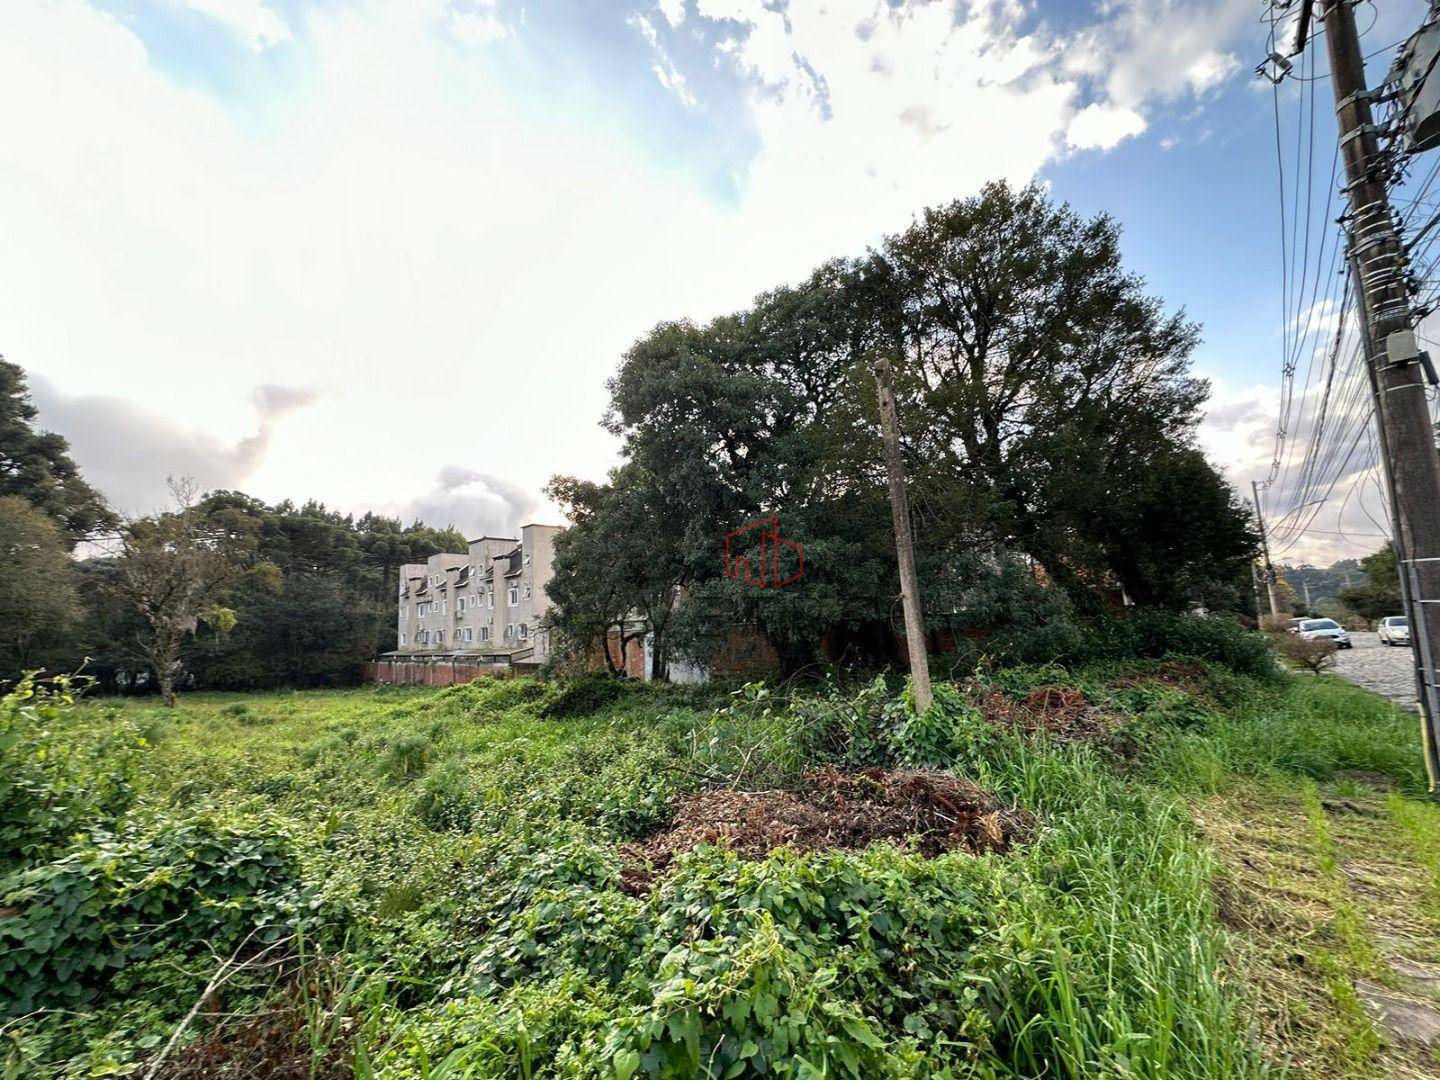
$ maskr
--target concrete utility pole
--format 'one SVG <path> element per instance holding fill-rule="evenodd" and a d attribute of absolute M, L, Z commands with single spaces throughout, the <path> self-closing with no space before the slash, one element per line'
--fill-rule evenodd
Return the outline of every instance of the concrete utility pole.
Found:
<path fill-rule="evenodd" d="M 1395 499 L 1395 488 L 1390 471 L 1391 452 L 1386 427 L 1380 420 L 1377 407 L 1376 423 L 1384 488 L 1389 506 L 1392 525 L 1392 543 L 1396 553 L 1402 608 L 1408 613 L 1412 609 L 1402 547 L 1402 539 L 1392 524 L 1399 521 L 1400 514 Z M 1366 372 L 1372 393 L 1372 401 L 1378 402 L 1380 395 L 1380 385 L 1375 365 L 1369 362 L 1369 343 L 1372 339 L 1370 312 L 1365 293 L 1358 261 L 1352 251 L 1346 254 L 1353 289 L 1356 295 L 1357 309 L 1363 339 L 1366 343 L 1367 354 Z M 1351 574 L 1347 570 L 1344 587 L 1351 588 Z M 1417 700 L 1423 701 L 1423 695 L 1419 692 L 1417 683 Z M 1419 633 L 1412 635 L 1413 642 Z"/>
<path fill-rule="evenodd" d="M 1440 456 L 1435 451 L 1401 243 L 1388 197 L 1360 44 L 1351 0 L 1323 0 L 1323 21 L 1335 101 L 1340 147 L 1346 170 L 1350 250 L 1357 264 L 1368 323 L 1367 360 L 1374 372 L 1377 423 L 1382 433 L 1394 506 L 1397 556 L 1415 648 L 1416 685 L 1422 713 L 1422 733 L 1432 795 L 1440 781 L 1440 728 L 1440 689 L 1437 685 L 1435 658 L 1440 655 L 1440 585 Z"/>
<path fill-rule="evenodd" d="M 1305 607 L 1307 614 L 1312 613 L 1313 611 L 1310 592 L 1310 584 L 1308 580 L 1302 580 Z"/>
<path fill-rule="evenodd" d="M 1271 559 L 1268 546 L 1268 538 L 1258 492 L 1258 483 L 1252 480 L 1252 492 L 1261 541 L 1265 569 L 1264 576 L 1266 584 L 1270 614 L 1276 617 L 1279 613 L 1279 607 L 1277 602 L 1276 575 Z"/>
<path fill-rule="evenodd" d="M 889 361 L 882 359 L 873 365 L 885 448 L 889 490 L 897 552 L 904 621 L 917 715 L 925 711 L 932 701 L 925 633 L 915 566 L 913 540 L 899 436 L 899 430 Z"/>
<path fill-rule="evenodd" d="M 1256 611 L 1257 625 L 1259 624 L 1263 616 L 1263 608 L 1261 600 L 1260 585 L 1259 586 L 1260 574 L 1253 560 L 1250 565 L 1252 576 L 1252 587 L 1254 594 L 1254 603 Z"/>

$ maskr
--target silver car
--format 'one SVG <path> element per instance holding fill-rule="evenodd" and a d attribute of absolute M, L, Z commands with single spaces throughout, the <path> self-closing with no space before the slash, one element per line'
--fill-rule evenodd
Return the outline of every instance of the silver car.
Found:
<path fill-rule="evenodd" d="M 1381 643 L 1388 646 L 1409 645 L 1411 641 L 1410 630 L 1407 616 L 1392 616 L 1382 619 L 1377 627 L 1378 636 Z"/>
<path fill-rule="evenodd" d="M 1347 632 L 1333 619 L 1323 618 L 1321 619 L 1307 619 L 1302 621 L 1297 631 L 1301 637 L 1308 639 L 1321 638 L 1327 638 L 1333 641 L 1338 648 L 1343 649 L 1352 648 L 1352 643 Z"/>

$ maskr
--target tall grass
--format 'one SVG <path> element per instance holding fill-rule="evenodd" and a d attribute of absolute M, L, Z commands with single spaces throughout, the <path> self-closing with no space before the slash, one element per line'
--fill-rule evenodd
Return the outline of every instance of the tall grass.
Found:
<path fill-rule="evenodd" d="M 1323 779 L 1345 770 L 1375 772 L 1395 779 L 1407 793 L 1421 794 L 1426 788 L 1418 719 L 1378 696 L 1332 676 L 1303 676 L 1293 679 L 1282 691 L 1258 687 L 1246 704 L 1215 714 L 1201 730 L 1166 733 L 1146 756 L 1153 782 L 1183 790 L 1218 790 L 1237 774 L 1248 776 L 1297 775 Z"/>
<path fill-rule="evenodd" d="M 1194 839 L 1187 812 L 1174 797 L 1122 781 L 1089 750 L 1026 747 L 1007 741 L 967 766 L 989 788 L 1010 795 L 1046 824 L 1039 839 L 1015 865 L 1016 886 L 998 907 L 995 928 L 974 962 L 977 970 L 1002 972 L 1005 986 L 992 1067 L 1003 1076 L 1194 1078 L 1244 1078 L 1270 1075 L 1244 1018 L 1240 989 L 1224 980 L 1224 938 L 1216 922 L 1210 887 L 1214 865 Z"/>

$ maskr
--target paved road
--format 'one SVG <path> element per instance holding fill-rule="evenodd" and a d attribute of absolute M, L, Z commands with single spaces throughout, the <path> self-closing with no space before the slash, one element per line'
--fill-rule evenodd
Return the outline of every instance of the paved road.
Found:
<path fill-rule="evenodd" d="M 1412 653 L 1408 647 L 1392 647 L 1381 645 L 1375 633 L 1351 632 L 1354 649 L 1339 651 L 1336 655 L 1335 672 L 1355 683 L 1391 699 L 1407 708 L 1416 709 Z"/>

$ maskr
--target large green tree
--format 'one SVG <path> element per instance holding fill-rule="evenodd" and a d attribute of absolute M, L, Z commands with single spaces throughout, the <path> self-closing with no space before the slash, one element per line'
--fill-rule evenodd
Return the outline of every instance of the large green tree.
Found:
<path fill-rule="evenodd" d="M 0 496 L 19 496 L 56 521 L 71 547 L 85 539 L 113 533 L 120 522 L 101 495 L 85 482 L 69 454 L 69 443 L 60 435 L 38 429 L 35 422 L 39 413 L 29 398 L 24 370 L 0 356 Z"/>
<path fill-rule="evenodd" d="M 1198 330 L 1182 313 L 1169 313 L 1120 262 L 1118 229 L 1107 216 L 1084 219 L 1040 190 L 993 184 L 974 197 L 936 208 L 862 258 L 828 262 L 803 282 L 762 294 L 749 309 L 702 325 L 662 323 L 628 350 L 613 380 L 606 425 L 623 439 L 628 483 L 644 486 L 643 504 L 664 507 L 664 527 L 648 539 L 655 556 L 684 568 L 676 630 L 698 644 L 738 621 L 762 628 L 790 670 L 813 658 L 824 634 L 890 624 L 897 592 L 871 369 L 880 356 L 893 364 L 927 611 L 934 629 L 963 623 L 962 598 L 986 574 L 1006 574 L 1020 555 L 1041 578 L 1059 583 L 1079 610 L 1098 614 L 1118 586 L 1148 605 L 1176 608 L 1210 600 L 1212 581 L 1232 582 L 1256 543 L 1245 510 L 1193 444 L 1206 385 L 1187 371 Z M 806 547 L 805 577 L 793 587 L 758 591 L 723 576 L 723 535 L 747 521 L 774 514 L 783 534 Z M 556 567 L 572 600 L 601 589 L 603 571 L 579 559 Z"/>
<path fill-rule="evenodd" d="M 69 553 L 69 541 L 55 521 L 24 499 L 16 496 L 0 496 L 0 679 L 10 679 L 24 670 L 44 666 L 81 614 L 77 588 L 77 575 Z"/>
<path fill-rule="evenodd" d="M 237 553 L 196 504 L 194 489 L 188 480 L 171 482 L 176 506 L 170 511 L 128 522 L 122 534 L 124 547 L 120 562 L 119 587 L 149 625 L 138 643 L 167 706 L 175 706 L 177 677 L 182 672 L 182 646 L 204 623 L 223 634 L 235 625 L 235 614 L 221 603 L 236 571 Z"/>

